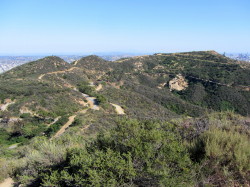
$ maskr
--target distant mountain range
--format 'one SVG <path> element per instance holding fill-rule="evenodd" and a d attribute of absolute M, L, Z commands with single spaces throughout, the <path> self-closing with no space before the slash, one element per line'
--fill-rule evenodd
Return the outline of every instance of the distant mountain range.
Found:
<path fill-rule="evenodd" d="M 46 56 L 0 56 L 0 73 L 6 72 L 7 71 L 17 66 L 24 64 L 28 62 L 34 61 L 42 58 Z M 110 61 L 114 61 L 120 59 L 120 58 L 129 57 L 135 56 L 135 54 L 122 54 L 118 53 L 120 54 L 104 54 L 99 56 L 103 58 L 104 59 Z M 60 55 L 58 56 L 67 62 L 70 63 L 83 57 L 87 55 Z"/>
<path fill-rule="evenodd" d="M 7 71 L 17 66 L 24 64 L 28 62 L 37 60 L 42 58 L 46 56 L 38 56 L 0 56 L 0 73 L 6 72 Z M 108 54 L 104 53 L 106 54 L 100 54 L 99 56 L 106 60 L 111 61 L 115 61 L 121 58 L 131 57 L 135 56 L 139 56 L 135 54 L 117 53 Z M 225 56 L 236 60 L 250 62 L 250 54 L 246 53 L 226 53 Z M 59 55 L 59 57 L 70 63 L 88 55 Z"/>

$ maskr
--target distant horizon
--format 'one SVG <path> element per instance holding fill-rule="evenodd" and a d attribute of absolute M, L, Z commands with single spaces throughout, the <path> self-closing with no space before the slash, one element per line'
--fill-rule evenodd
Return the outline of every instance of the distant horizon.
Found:
<path fill-rule="evenodd" d="M 76 53 L 78 52 L 72 53 L 38 53 L 16 54 L 0 54 L 0 57 L 14 56 L 18 57 L 19 56 L 31 56 L 29 57 L 36 56 L 73 56 L 82 56 L 95 55 L 100 56 L 117 55 L 131 55 L 135 56 L 140 55 L 152 55 L 156 53 L 177 53 L 188 52 L 205 51 L 212 51 L 213 50 L 209 50 L 197 50 L 193 51 L 185 51 L 167 52 L 168 51 L 164 52 L 163 51 L 157 52 L 137 52 L 139 53 L 133 52 L 101 52 L 81 53 Z M 220 54 L 225 54 L 223 53 L 230 54 L 250 54 L 250 52 L 222 52 L 216 51 Z"/>
<path fill-rule="evenodd" d="M 82 53 L 75 52 L 69 53 L 71 52 L 66 53 L 68 52 L 61 53 L 59 52 L 57 53 L 29 53 L 23 54 L 19 53 L 13 54 L 0 54 L 0 56 L 42 56 L 47 55 L 51 56 L 55 55 L 53 56 L 60 55 L 69 55 L 67 56 L 71 55 L 74 56 L 74 55 L 78 56 L 85 55 L 98 55 L 96 54 L 101 55 L 130 55 L 143 54 L 141 55 L 146 54 L 151 54 L 149 53 L 140 53 L 124 52 L 94 52 L 86 53 L 82 52 Z"/>

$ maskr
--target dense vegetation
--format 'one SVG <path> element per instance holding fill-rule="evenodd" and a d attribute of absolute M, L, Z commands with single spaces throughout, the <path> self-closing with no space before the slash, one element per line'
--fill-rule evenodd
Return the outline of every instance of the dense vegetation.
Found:
<path fill-rule="evenodd" d="M 212 109 L 217 111 L 232 110 L 243 115 L 248 115 L 250 112 L 249 91 L 247 91 L 250 87 L 250 69 L 248 64 L 240 63 L 225 57 L 213 51 L 206 51 L 202 52 L 198 52 L 166 54 L 156 54 L 152 56 L 138 57 L 131 58 L 120 60 L 113 69 L 106 74 L 106 80 L 112 82 L 123 82 L 125 88 L 139 93 L 147 96 L 156 102 L 160 103 L 167 108 L 178 114 L 182 114 L 185 113 L 190 116 L 196 116 L 203 115 L 204 111 Z M 186 90 L 180 91 L 172 91 L 172 93 L 166 89 L 170 80 L 176 77 L 177 73 L 183 75 L 187 81 L 189 86 Z M 165 86 L 164 89 L 155 91 L 156 88 L 163 82 Z"/>
<path fill-rule="evenodd" d="M 249 65 L 229 59 L 213 51 L 198 52 L 167 54 L 161 54 L 121 59 L 114 62 L 106 61 L 96 56 L 88 56 L 70 64 L 57 57 L 48 57 L 24 65 L 0 75 L 0 181 L 10 176 L 19 184 L 26 186 L 144 186 L 245 186 L 250 185 L 250 131 L 249 127 L 250 101 L 250 70 Z M 180 90 L 170 89 L 170 80 L 175 80 L 181 75 L 187 84 L 186 88 Z M 73 119 L 72 124 L 64 128 L 65 132 L 59 137 L 53 137 L 69 120 Z M 125 113 L 120 115 L 116 106 Z M 91 105 L 99 106 L 94 110 Z"/>
<path fill-rule="evenodd" d="M 226 186 L 232 186 L 244 184 L 249 184 L 250 154 L 249 146 L 250 130 L 245 121 L 238 116 L 232 113 L 215 113 L 199 119 L 195 120 L 174 121 L 169 123 L 152 121 L 143 121 L 123 119 L 116 121 L 116 125 L 113 129 L 100 133 L 92 141 L 78 134 L 73 129 L 64 136 L 53 141 L 49 141 L 43 138 L 37 138 L 24 148 L 24 152 L 21 151 L 21 157 L 7 161 L 2 160 L 2 168 L 9 162 L 6 172 L 13 171 L 12 175 L 16 176 L 19 182 L 27 185 L 60 186 L 160 186 L 187 186 L 201 184 L 206 184 Z M 185 126 L 188 122 L 189 126 Z"/>

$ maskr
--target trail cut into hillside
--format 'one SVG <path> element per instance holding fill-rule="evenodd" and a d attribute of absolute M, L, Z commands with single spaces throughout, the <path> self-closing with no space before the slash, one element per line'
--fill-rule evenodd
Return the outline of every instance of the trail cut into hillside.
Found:
<path fill-rule="evenodd" d="M 74 62 L 74 65 L 77 65 L 80 60 L 81 59 L 77 60 Z"/>
<path fill-rule="evenodd" d="M 85 94 L 82 93 L 83 97 L 85 97 L 88 102 L 87 102 L 89 106 L 90 107 L 86 109 L 81 110 L 76 113 L 82 113 L 82 114 L 86 113 L 89 108 L 91 108 L 89 109 L 95 110 L 99 110 L 99 106 L 96 103 L 96 98 L 94 97 L 90 97 L 89 95 Z M 73 115 L 69 117 L 69 119 L 61 128 L 51 139 L 56 138 L 63 134 L 68 127 L 74 122 L 75 118 L 78 115 Z M 57 118 L 51 123 L 55 123 L 56 119 L 58 120 Z M 79 91 L 75 88 L 74 90 L 77 91 Z"/>
<path fill-rule="evenodd" d="M 53 138 L 56 138 L 63 134 L 68 127 L 73 123 L 76 116 L 77 115 L 72 115 L 74 116 L 70 116 L 68 122 L 65 123 L 59 131 L 55 134 Z"/>
<path fill-rule="evenodd" d="M 95 97 L 90 97 L 89 95 L 82 93 L 83 97 L 87 99 L 85 100 L 89 101 L 87 102 L 89 106 L 92 110 L 99 110 L 100 109 L 98 105 Z"/>
<path fill-rule="evenodd" d="M 43 80 L 42 79 L 45 75 L 58 74 L 72 71 L 75 69 L 78 69 L 78 67 L 72 67 L 72 68 L 65 70 L 61 71 L 49 72 L 45 74 L 41 74 L 38 78 L 39 80 Z"/>
<path fill-rule="evenodd" d="M 125 114 L 124 109 L 120 106 L 116 104 L 110 103 L 113 107 L 114 106 L 117 113 L 117 114 L 122 115 L 124 115 Z"/>

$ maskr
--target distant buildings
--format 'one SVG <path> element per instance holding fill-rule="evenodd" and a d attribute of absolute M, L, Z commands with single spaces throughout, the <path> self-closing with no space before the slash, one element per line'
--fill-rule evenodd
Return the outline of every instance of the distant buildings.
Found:
<path fill-rule="evenodd" d="M 227 57 L 237 60 L 250 62 L 250 54 L 246 53 L 245 54 L 241 53 L 235 53 L 233 54 L 226 54 Z"/>

